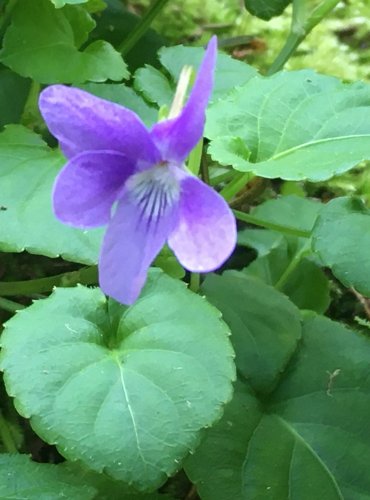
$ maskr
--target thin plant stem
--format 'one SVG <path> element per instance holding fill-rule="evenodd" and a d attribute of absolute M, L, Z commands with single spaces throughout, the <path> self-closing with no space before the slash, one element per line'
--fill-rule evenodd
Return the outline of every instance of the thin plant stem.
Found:
<path fill-rule="evenodd" d="M 21 119 L 21 123 L 26 126 L 30 125 L 34 122 L 36 118 L 41 117 L 38 105 L 39 94 L 40 92 L 41 86 L 38 82 L 32 81 L 25 105 L 22 114 Z"/>
<path fill-rule="evenodd" d="M 190 290 L 194 292 L 194 293 L 198 293 L 198 292 L 200 288 L 200 274 L 198 273 L 191 273 L 190 276 L 190 281 L 189 286 Z"/>
<path fill-rule="evenodd" d="M 7 421 L 4 417 L 1 411 L 0 412 L 0 439 L 2 442 L 7 452 L 12 453 L 17 453 L 18 451 L 16 444 L 14 440 L 10 429 Z"/>
<path fill-rule="evenodd" d="M 294 53 L 299 45 L 304 39 L 306 35 L 297 34 L 292 32 L 291 31 L 282 49 L 272 64 L 267 72 L 267 75 L 270 76 L 279 71 L 284 67 L 286 63 Z"/>
<path fill-rule="evenodd" d="M 25 308 L 25 306 L 16 302 L 10 300 L 2 297 L 0 297 L 0 309 L 2 309 L 12 313 L 15 313 L 20 310 Z"/>
<path fill-rule="evenodd" d="M 229 201 L 248 183 L 251 178 L 252 174 L 250 173 L 236 172 L 231 182 L 223 188 L 220 192 L 221 196 L 227 201 Z"/>
<path fill-rule="evenodd" d="M 298 229 L 274 223 L 260 219 L 254 216 L 237 210 L 233 210 L 234 215 L 238 220 L 249 223 L 254 225 L 286 234 L 297 236 L 297 237 L 310 238 L 311 232 Z"/>
<path fill-rule="evenodd" d="M 304 245 L 304 246 L 301 250 L 297 252 L 283 273 L 275 285 L 275 289 L 282 291 L 286 283 L 291 275 L 295 270 L 302 260 L 303 257 L 310 253 L 310 249 L 308 245 Z"/>
<path fill-rule="evenodd" d="M 233 170 L 227 170 L 229 171 L 222 173 L 224 174 L 215 175 L 214 177 L 210 177 L 210 182 L 208 183 L 212 186 L 216 186 L 221 183 L 225 181 L 227 181 L 234 176 L 235 171 Z"/>
<path fill-rule="evenodd" d="M 154 19 L 168 2 L 168 0 L 154 0 L 153 2 L 140 21 L 133 29 L 118 47 L 118 49 L 121 53 L 124 56 L 133 48 L 146 32 L 149 28 Z"/>
<path fill-rule="evenodd" d="M 79 270 L 52 276 L 50 277 L 24 281 L 8 282 L 0 282 L 0 296 L 29 295 L 50 292 L 55 286 L 66 287 L 71 287 L 80 284 L 92 284 L 97 283 L 98 278 L 97 273 L 97 266 L 91 266 Z"/>
<path fill-rule="evenodd" d="M 198 175 L 199 171 L 201 167 L 202 158 L 203 150 L 203 138 L 202 138 L 193 149 L 190 154 L 189 156 L 188 163 L 188 168 L 194 175 Z"/>
<path fill-rule="evenodd" d="M 293 0 L 293 9 L 291 29 L 285 44 L 267 72 L 269 76 L 281 70 L 302 42 L 318 23 L 338 4 L 340 0 L 324 0 L 312 11 L 308 13 L 308 0 Z"/>

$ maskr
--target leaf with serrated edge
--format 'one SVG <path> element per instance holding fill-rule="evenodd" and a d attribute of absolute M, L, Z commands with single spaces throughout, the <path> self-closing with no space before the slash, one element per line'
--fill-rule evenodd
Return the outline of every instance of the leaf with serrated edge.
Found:
<path fill-rule="evenodd" d="M 280 178 L 288 180 L 299 180 L 324 181 L 355 166 L 364 159 L 370 159 L 370 86 L 362 83 L 344 84 L 334 78 L 317 74 L 311 71 L 282 72 L 270 77 L 257 76 L 238 88 L 227 97 L 215 103 L 209 108 L 205 135 L 212 140 L 209 151 L 213 159 L 223 165 L 232 165 L 236 170 L 252 172 L 257 175 L 268 178 Z M 235 151 L 234 143 L 236 139 L 243 140 L 251 154 L 249 159 Z"/>
<path fill-rule="evenodd" d="M 90 289 L 80 286 L 73 289 L 59 289 L 49 298 L 38 302 L 9 321 L 2 336 L 2 351 L 1 364 L 8 393 L 14 397 L 17 410 L 31 421 L 32 427 L 46 442 L 56 444 L 61 453 L 71 460 L 80 460 L 93 470 L 104 471 L 114 478 L 135 484 L 138 489 L 153 489 L 180 468 L 183 457 L 197 446 L 201 430 L 220 418 L 224 404 L 231 398 L 235 370 L 228 328 L 220 319 L 220 313 L 201 297 L 187 290 L 181 283 L 154 269 L 139 300 L 130 309 L 122 306 L 123 316 L 109 316 L 106 299 L 99 289 Z"/>
<path fill-rule="evenodd" d="M 89 32 L 94 28 L 95 23 L 86 10 L 78 6 L 67 6 L 61 9 L 56 9 L 49 0 L 23 0 L 16 4 L 12 12 L 11 23 L 4 36 L 3 47 L 0 53 L 0 61 L 22 76 L 29 77 L 40 83 L 78 83 L 88 81 L 102 82 L 109 79 L 118 81 L 128 77 L 127 68 L 120 54 L 107 42 L 100 40 L 95 41 L 79 51 L 81 45 L 87 40 Z"/>
<path fill-rule="evenodd" d="M 212 93 L 211 100 L 215 101 L 221 97 L 227 95 L 235 86 L 242 85 L 256 75 L 256 70 L 250 66 L 240 61 L 235 60 L 226 54 L 219 52 L 217 58 L 214 88 Z M 135 88 L 139 91 L 147 98 L 149 102 L 154 102 L 161 106 L 165 104 L 169 106 L 172 100 L 175 86 L 170 83 L 164 75 L 154 68 L 148 66 L 137 71 L 135 75 Z M 184 65 L 190 65 L 197 70 L 204 56 L 204 49 L 200 47 L 187 47 L 180 45 L 173 47 L 165 47 L 159 50 L 159 58 L 161 63 L 171 76 L 174 81 L 176 82 Z"/>

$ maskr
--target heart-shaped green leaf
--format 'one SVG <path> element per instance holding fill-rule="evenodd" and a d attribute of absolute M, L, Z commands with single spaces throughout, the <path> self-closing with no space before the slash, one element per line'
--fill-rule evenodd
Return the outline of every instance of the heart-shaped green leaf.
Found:
<path fill-rule="evenodd" d="M 247 380 L 238 383 L 233 401 L 227 406 L 222 420 L 206 433 L 206 437 L 194 456 L 189 457 L 185 464 L 186 472 L 196 484 L 202 500 L 223 500 L 227 499 L 250 500 L 274 499 L 279 500 L 311 500 L 321 498 L 328 500 L 354 500 L 370 498 L 370 478 L 368 472 L 368 465 L 370 458 L 370 430 L 368 424 L 368 409 L 370 405 L 369 359 L 370 355 L 370 340 L 323 317 L 309 316 L 304 323 L 302 338 L 288 364 L 282 371 L 275 387 L 260 399 L 254 395 Z M 217 304 L 225 313 L 236 318 L 245 311 L 242 305 L 235 302 L 225 294 L 223 305 Z M 255 363 L 251 380 L 265 376 L 265 362 L 263 358 L 259 364 Z M 247 328 L 240 322 L 234 321 L 231 325 L 233 335 L 241 335 Z M 269 318 L 269 301 L 265 300 L 265 318 Z M 237 346 L 237 359 L 240 354 Z"/>
<path fill-rule="evenodd" d="M 16 408 L 24 416 L 30 418 L 33 428 L 45 441 L 56 444 L 63 455 L 72 460 L 80 460 L 93 470 L 105 472 L 115 478 L 133 483 L 140 489 L 155 488 L 180 467 L 182 458 L 197 445 L 201 429 L 210 425 L 221 416 L 223 404 L 231 398 L 234 373 L 233 352 L 228 337 L 228 328 L 220 319 L 220 314 L 202 298 L 185 289 L 183 284 L 155 269 L 139 300 L 130 309 L 107 302 L 100 290 L 80 287 L 73 289 L 59 289 L 49 298 L 38 302 L 9 321 L 2 336 L 2 368 L 8 393 L 15 397 Z"/>
<path fill-rule="evenodd" d="M 76 6 L 67 6 L 62 9 L 56 9 L 49 0 L 23 0 L 16 3 L 12 13 L 12 21 L 4 36 L 3 47 L 0 53 L 0 61 L 22 76 L 29 77 L 40 83 L 76 83 L 88 81 L 102 82 L 109 79 L 118 81 L 128 77 L 128 72 L 120 54 L 108 43 L 101 40 L 95 41 L 80 51 L 79 48 L 87 41 L 89 32 L 95 27 L 95 23 L 84 8 Z"/>
<path fill-rule="evenodd" d="M 210 147 L 211 156 L 222 165 L 231 165 L 238 170 L 252 172 L 262 177 L 292 180 L 302 180 L 323 181 L 348 170 L 363 160 L 370 159 L 370 86 L 362 83 L 344 84 L 334 78 L 306 71 L 282 72 L 268 78 L 256 76 L 227 96 L 210 107 L 207 119 L 206 136 L 213 140 Z M 244 141 L 246 148 L 252 154 L 244 155 L 236 154 L 234 141 Z"/>
<path fill-rule="evenodd" d="M 101 239 L 101 230 L 83 231 L 66 226 L 56 220 L 51 208 L 51 196 L 54 179 L 65 160 L 59 152 L 49 149 L 40 137 L 23 127 L 14 125 L 7 127 L 5 131 L 0 134 L 0 168 L 1 198 L 0 203 L 3 207 L 0 212 L 0 250 L 7 252 L 19 252 L 26 250 L 32 253 L 53 257 L 60 255 L 67 260 L 90 264 L 96 263 Z"/>

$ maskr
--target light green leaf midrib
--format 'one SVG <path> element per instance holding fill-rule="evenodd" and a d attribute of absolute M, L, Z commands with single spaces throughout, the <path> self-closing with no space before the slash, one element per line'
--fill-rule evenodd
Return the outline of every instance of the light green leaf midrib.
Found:
<path fill-rule="evenodd" d="M 333 485 L 336 492 L 338 496 L 338 500 L 345 500 L 336 481 L 332 473 L 328 467 L 313 449 L 295 429 L 285 420 L 275 413 L 274 415 L 279 421 L 286 430 L 298 441 L 306 448 L 315 461 L 317 461 L 322 468 Z M 293 452 L 289 461 L 292 462 Z M 289 475 L 289 485 L 290 483 L 290 473 Z"/>
<path fill-rule="evenodd" d="M 354 139 L 359 139 L 363 138 L 366 139 L 370 139 L 370 134 L 359 134 L 357 135 L 339 136 L 330 138 L 320 139 L 316 141 L 310 141 L 291 148 L 275 155 L 266 160 L 260 162 L 256 162 L 255 165 L 257 165 L 260 163 L 267 163 L 287 156 L 307 147 L 314 147 L 324 143 L 341 141 L 345 140 Z M 369 148 L 369 158 L 370 156 L 370 146 Z"/>

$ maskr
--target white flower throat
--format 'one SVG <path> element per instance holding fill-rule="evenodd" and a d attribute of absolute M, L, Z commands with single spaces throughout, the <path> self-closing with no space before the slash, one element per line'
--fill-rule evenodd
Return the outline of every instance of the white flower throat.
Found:
<path fill-rule="evenodd" d="M 156 165 L 155 167 L 133 175 L 127 181 L 125 187 L 130 196 L 131 201 L 136 205 L 141 212 L 143 217 L 150 219 L 158 219 L 164 215 L 178 202 L 180 195 L 180 186 L 179 182 L 171 168 L 163 165 Z"/>

